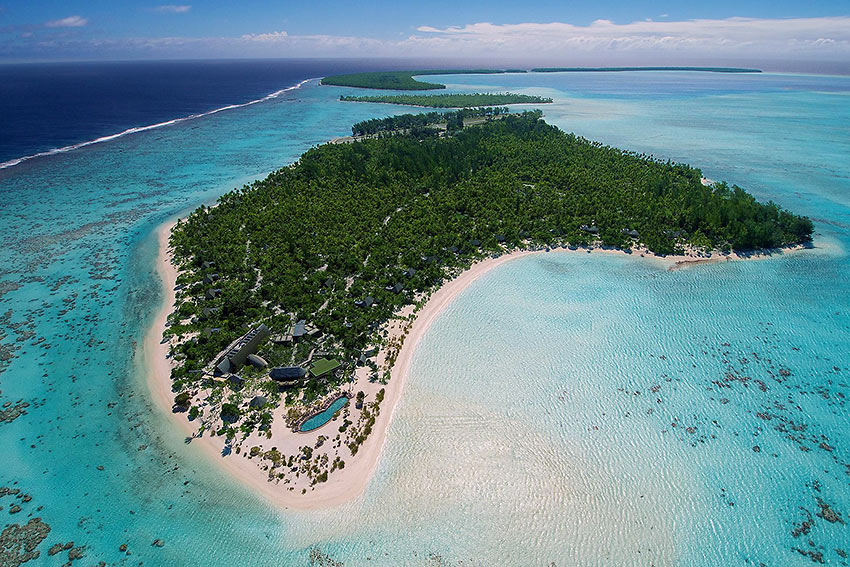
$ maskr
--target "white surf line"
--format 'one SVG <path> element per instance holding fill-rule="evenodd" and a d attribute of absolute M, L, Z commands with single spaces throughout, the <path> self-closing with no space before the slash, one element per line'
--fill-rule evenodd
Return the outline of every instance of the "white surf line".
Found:
<path fill-rule="evenodd" d="M 262 98 L 244 103 L 229 105 L 206 112 L 194 114 L 187 116 L 151 125 L 131 128 L 116 134 L 109 135 L 92 140 L 50 150 L 0 163 L 0 169 L 6 169 L 32 159 L 68 152 L 88 146 L 109 141 L 132 134 L 204 117 L 225 111 L 249 106 L 274 99 L 287 92 L 300 88 L 305 84 L 319 78 L 310 78 L 302 81 L 296 85 L 276 91 Z"/>

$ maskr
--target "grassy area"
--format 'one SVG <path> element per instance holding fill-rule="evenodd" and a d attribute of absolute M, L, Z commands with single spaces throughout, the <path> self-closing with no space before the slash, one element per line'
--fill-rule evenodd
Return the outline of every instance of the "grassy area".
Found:
<path fill-rule="evenodd" d="M 454 74 L 495 74 L 519 72 L 525 72 L 516 70 L 470 69 L 456 69 L 454 70 L 418 70 L 370 72 L 336 75 L 323 78 L 320 84 L 327 85 L 377 89 L 400 90 L 434 90 L 447 88 L 443 84 L 418 81 L 413 76 L 441 75 Z"/>
<path fill-rule="evenodd" d="M 637 71 L 692 71 L 705 72 L 728 73 L 762 73 L 760 69 L 720 67 L 699 67 L 677 66 L 661 66 L 659 67 L 557 67 L 535 68 L 530 71 L 535 72 L 614 72 Z"/>
<path fill-rule="evenodd" d="M 536 96 L 511 93 L 468 93 L 464 94 L 410 95 L 345 96 L 341 96 L 339 100 L 349 102 L 362 102 L 381 103 L 439 108 L 467 108 L 513 104 L 537 104 L 552 103 L 553 99 Z"/>

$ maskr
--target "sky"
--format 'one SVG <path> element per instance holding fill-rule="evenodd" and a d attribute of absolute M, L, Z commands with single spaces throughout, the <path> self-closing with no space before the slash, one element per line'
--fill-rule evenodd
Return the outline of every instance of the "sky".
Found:
<path fill-rule="evenodd" d="M 215 0 L 168 4 L 139 0 L 118 1 L 112 0 L 0 0 L 0 61 L 297 57 L 393 57 L 478 58 L 517 62 L 577 64 L 659 64 L 776 59 L 823 61 L 850 61 L 850 0 L 719 0 L 688 2 L 666 0 L 501 2 L 497 0 L 361 1 L 291 0 L 274 2 Z"/>

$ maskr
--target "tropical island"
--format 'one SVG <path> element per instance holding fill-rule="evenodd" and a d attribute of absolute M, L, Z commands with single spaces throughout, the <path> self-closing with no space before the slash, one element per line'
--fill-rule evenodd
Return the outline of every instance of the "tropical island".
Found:
<path fill-rule="evenodd" d="M 415 80 L 413 76 L 464 74 L 499 74 L 513 72 L 526 72 L 517 70 L 471 69 L 434 69 L 432 70 L 402 71 L 384 71 L 344 74 L 325 77 L 320 81 L 322 85 L 395 90 L 430 90 L 445 89 L 447 85 Z"/>
<path fill-rule="evenodd" d="M 687 255 L 692 259 L 800 245 L 811 241 L 812 222 L 771 203 L 759 203 L 741 188 L 723 183 L 705 184 L 700 170 L 592 142 L 544 123 L 540 111 L 484 116 L 482 122 L 448 129 L 406 128 L 346 143 L 321 145 L 264 179 L 222 196 L 215 207 L 203 206 L 175 225 L 167 243 L 172 267 L 161 267 L 173 305 L 162 315 L 161 353 L 173 412 L 186 415 L 192 435 L 216 447 L 242 478 L 262 479 L 265 493 L 284 505 L 310 507 L 341 502 L 361 492 L 374 468 L 415 340 L 457 291 L 488 267 L 522 253 L 606 248 L 648 256 Z"/>
<path fill-rule="evenodd" d="M 375 89 L 398 90 L 432 90 L 445 89 L 446 85 L 438 83 L 416 80 L 414 76 L 469 74 L 490 74 L 527 73 L 527 70 L 519 69 L 442 69 L 431 70 L 385 71 L 344 74 L 325 77 L 321 81 L 321 85 Z M 679 71 L 729 73 L 761 73 L 760 69 L 723 67 L 700 67 L 661 66 L 657 67 L 552 67 L 531 69 L 531 72 L 549 73 L 556 72 L 616 72 L 639 71 Z"/>
<path fill-rule="evenodd" d="M 698 72 L 727 73 L 761 73 L 761 69 L 749 68 L 721 67 L 668 66 L 642 66 L 640 67 L 557 67 L 535 68 L 531 69 L 532 72 L 546 73 L 559 72 L 630 72 L 653 71 L 675 71 Z"/>
<path fill-rule="evenodd" d="M 345 102 L 383 103 L 390 104 L 437 108 L 466 108 L 496 106 L 512 104 L 545 104 L 554 102 L 551 98 L 505 92 L 507 93 L 457 93 L 433 95 L 387 95 L 365 96 L 350 96 L 342 95 L 339 100 Z"/>

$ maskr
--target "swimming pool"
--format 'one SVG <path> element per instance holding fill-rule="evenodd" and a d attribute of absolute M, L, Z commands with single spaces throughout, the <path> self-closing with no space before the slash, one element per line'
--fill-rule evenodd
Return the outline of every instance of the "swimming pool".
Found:
<path fill-rule="evenodd" d="M 347 396 L 341 396 L 332 402 L 329 407 L 305 420 L 299 427 L 299 432 L 307 432 L 318 428 L 324 425 L 332 419 L 335 413 L 344 407 L 348 403 L 349 399 Z"/>

